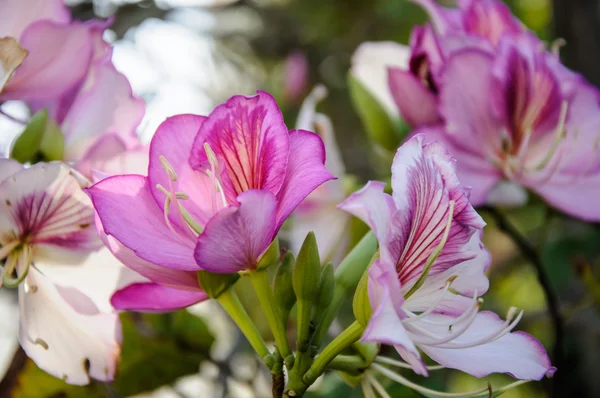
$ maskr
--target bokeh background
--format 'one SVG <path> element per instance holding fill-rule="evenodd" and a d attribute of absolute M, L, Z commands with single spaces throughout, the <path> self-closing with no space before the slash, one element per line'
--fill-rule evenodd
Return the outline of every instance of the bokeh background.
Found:
<path fill-rule="evenodd" d="M 272 92 L 282 107 L 288 126 L 293 126 L 302 100 L 315 84 L 324 83 L 330 94 L 318 109 L 331 117 L 348 172 L 362 181 L 377 177 L 380 161 L 373 151 L 351 101 L 346 79 L 354 50 L 363 41 L 391 40 L 406 44 L 412 27 L 427 20 L 424 12 L 406 0 L 97 0 L 91 1 L 67 0 L 76 19 L 115 18 L 105 39 L 115 44 L 114 63 L 129 79 L 135 92 L 147 102 L 147 113 L 138 133 L 147 141 L 163 118 L 178 113 L 208 114 L 214 106 L 234 94 L 252 94 L 257 88 Z M 72 387 L 43 373 L 18 349 L 16 296 L 4 289 L 0 291 L 0 375 L 0 397 L 236 397 L 269 397 L 270 378 L 247 348 L 246 343 L 215 303 L 204 303 L 185 311 L 161 315 L 123 314 L 124 341 L 123 356 L 117 380 L 111 384 L 96 383 L 84 388 Z M 534 197 L 527 206 L 518 210 L 507 211 L 510 220 L 536 245 L 559 297 L 566 330 L 565 346 L 566 360 L 556 376 L 554 397 L 600 397 L 600 318 L 599 314 L 600 294 L 597 266 L 600 255 L 600 228 L 546 211 Z M 560 52 L 565 63 L 599 85 L 600 81 L 600 31 L 599 2 L 595 0 L 507 0 L 515 15 L 545 40 L 564 38 L 568 44 Z M 550 349 L 553 344 L 553 332 L 546 311 L 544 297 L 533 270 L 512 243 L 483 212 L 490 225 L 486 229 L 485 241 L 495 260 L 489 272 L 492 282 L 484 306 L 504 314 L 513 305 L 526 311 L 519 328 L 534 334 Z M 439 371 L 427 379 L 410 376 L 414 381 L 444 391 L 463 391 L 481 387 L 486 383 L 455 371 Z M 316 385 L 310 397 L 359 397 L 361 392 L 353 390 L 334 374 Z M 505 394 L 506 398 L 548 397 L 548 382 L 526 384 Z M 389 388 L 392 397 L 419 396 L 401 387 Z M 487 379 L 496 387 L 510 382 L 510 376 L 497 375 Z M 0 129 L 18 132 L 18 127 L 2 118 Z M 24 111 L 17 103 L 6 103 L 12 115 Z M 342 325 L 352 315 L 348 306 L 339 321 Z M 254 314 L 268 337 L 267 326 L 259 314 Z"/>

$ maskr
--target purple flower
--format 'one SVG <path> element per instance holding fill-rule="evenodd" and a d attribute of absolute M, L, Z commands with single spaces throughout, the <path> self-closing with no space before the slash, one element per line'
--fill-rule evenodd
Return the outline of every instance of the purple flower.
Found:
<path fill-rule="evenodd" d="M 94 212 L 91 202 L 82 190 L 83 179 L 62 163 L 37 164 L 26 169 L 16 161 L 0 158 L 0 261 L 4 259 L 4 265 L 0 272 L 0 286 L 19 287 L 19 341 L 27 354 L 40 368 L 70 384 L 88 384 L 91 378 L 106 381 L 114 380 L 120 353 L 121 330 L 119 319 L 110 306 L 109 297 L 123 282 L 122 267 L 102 245 L 94 227 Z"/>
<path fill-rule="evenodd" d="M 181 115 L 169 118 L 160 126 L 151 143 L 148 176 L 122 175 L 106 178 L 88 190 L 106 233 L 144 260 L 156 266 L 184 272 L 202 269 L 220 273 L 230 273 L 254 268 L 263 253 L 270 245 L 286 218 L 311 191 L 332 177 L 325 168 L 323 143 L 317 135 L 303 130 L 288 130 L 273 98 L 268 93 L 260 92 L 254 97 L 235 96 L 216 108 L 209 116 Z M 140 273 L 152 280 L 151 276 L 138 269 Z"/>
<path fill-rule="evenodd" d="M 484 272 L 490 263 L 489 253 L 484 249 L 480 239 L 485 224 L 469 203 L 469 191 L 460 185 L 454 169 L 454 161 L 440 143 L 424 144 L 424 136 L 418 135 L 399 148 L 392 166 L 392 196 L 383 193 L 384 183 L 372 182 L 346 200 L 340 207 L 366 222 L 377 236 L 380 246 L 380 257 L 369 269 L 368 294 L 373 313 L 364 332 L 363 340 L 393 345 L 418 374 L 427 375 L 427 370 L 420 357 L 419 349 L 443 366 L 458 369 L 478 377 L 497 372 L 509 373 L 519 379 L 539 379 L 554 372 L 543 346 L 530 335 L 520 332 L 510 333 L 523 314 L 511 310 L 505 322 L 492 312 L 479 312 L 480 301 L 477 297 L 487 291 L 489 282 Z"/>

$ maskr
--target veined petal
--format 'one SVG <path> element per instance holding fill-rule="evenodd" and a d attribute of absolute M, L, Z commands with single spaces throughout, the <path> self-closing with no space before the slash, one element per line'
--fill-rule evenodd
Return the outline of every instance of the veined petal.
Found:
<path fill-rule="evenodd" d="M 427 376 L 427 371 L 413 342 L 402 324 L 402 308 L 403 299 L 401 294 L 400 285 L 393 266 L 387 265 L 378 259 L 369 270 L 368 290 L 369 298 L 373 313 L 362 337 L 362 341 L 376 342 L 395 346 L 400 354 L 413 365 L 415 372 Z"/>
<path fill-rule="evenodd" d="M 251 190 L 238 195 L 239 206 L 232 206 L 222 209 L 209 221 L 204 232 L 199 236 L 194 255 L 199 268 L 209 271 L 219 273 L 231 273 L 254 268 L 260 257 L 269 246 L 277 234 L 276 217 L 277 200 L 269 191 L 259 190 Z"/>
<path fill-rule="evenodd" d="M 373 231 L 379 242 L 381 253 L 382 262 L 395 264 L 398 259 L 399 251 L 403 246 L 406 238 L 405 231 L 398 231 L 394 237 L 392 229 L 393 217 L 398 214 L 392 198 L 390 195 L 384 193 L 385 184 L 377 181 L 369 181 L 365 187 L 349 196 L 349 197 L 337 207 L 351 214 L 365 222 Z"/>
<path fill-rule="evenodd" d="M 282 185 L 277 195 L 278 202 L 277 217 L 277 226 L 280 227 L 293 210 L 312 192 L 323 183 L 327 181 L 336 178 L 325 168 L 325 150 L 321 138 L 314 133 L 302 130 L 292 130 L 289 135 L 289 148 L 291 153 Z"/>
<path fill-rule="evenodd" d="M 153 283 L 137 283 L 128 286 L 116 292 L 112 297 L 111 302 L 115 309 L 120 310 L 128 310 L 142 312 L 168 312 L 188 307 L 189 306 L 208 299 L 208 296 L 202 290 L 194 291 L 177 289 L 168 287 Z"/>
<path fill-rule="evenodd" d="M 61 126 L 65 139 L 65 160 L 79 160 L 96 140 L 104 134 L 114 133 L 122 139 L 127 148 L 140 144 L 135 135 L 135 130 L 139 124 L 144 114 L 145 108 L 143 100 L 133 96 L 130 84 L 124 75 L 118 72 L 110 61 L 96 61 L 92 66 L 82 88 L 78 93 Z"/>
<path fill-rule="evenodd" d="M 223 203 L 214 183 L 204 170 L 194 170 L 189 164 L 190 151 L 201 126 L 205 123 L 206 117 L 188 114 L 172 116 L 159 126 L 152 140 L 150 148 L 150 161 L 148 169 L 148 177 L 153 197 L 162 206 L 166 198 L 166 194 L 157 188 L 158 183 L 168 190 L 171 183 L 175 192 L 182 192 L 188 195 L 190 199 L 180 201 L 185 208 L 201 225 L 205 225 L 214 213 L 224 207 Z M 177 177 L 176 181 L 171 180 L 160 160 L 161 155 L 170 164 Z M 175 208 L 175 203 L 171 204 L 172 209 L 170 217 L 172 222 L 181 224 L 181 220 Z"/>
<path fill-rule="evenodd" d="M 31 267 L 25 281 L 19 288 L 20 322 L 19 340 L 26 353 L 43 370 L 58 378 L 62 378 L 69 384 L 83 385 L 88 384 L 91 378 L 103 381 L 110 381 L 114 379 L 120 352 L 121 330 L 118 315 L 94 311 L 93 304 L 82 308 L 86 301 L 84 294 L 71 287 L 63 295 L 60 289 L 39 273 L 35 268 Z M 78 312 L 75 307 L 80 307 L 85 313 Z"/>
<path fill-rule="evenodd" d="M 434 124 L 440 121 L 437 108 L 437 101 L 436 97 L 418 78 L 410 72 L 396 68 L 390 68 L 388 71 L 388 82 L 391 94 L 403 120 L 413 127 L 417 127 Z"/>
<path fill-rule="evenodd" d="M 389 41 L 382 42 L 364 42 L 357 48 L 352 57 L 352 65 L 351 72 L 371 94 L 376 97 L 386 110 L 390 117 L 397 117 L 398 110 L 392 97 L 388 83 L 387 69 L 391 67 L 409 70 L 410 47 Z"/>
<path fill-rule="evenodd" d="M 101 247 L 101 243 L 93 227 L 94 217 L 92 204 L 81 188 L 80 183 L 72 174 L 70 169 L 66 165 L 58 163 L 44 164 L 40 163 L 21 171 L 4 180 L 0 185 L 0 209 L 7 217 L 12 226 L 14 235 L 20 239 L 27 239 L 39 249 L 45 246 L 52 247 L 59 247 L 64 250 L 81 251 L 95 250 Z"/>
<path fill-rule="evenodd" d="M 147 178 L 137 175 L 121 175 L 107 178 L 97 183 L 86 191 L 90 196 L 107 235 L 111 235 L 124 245 L 135 252 L 141 258 L 157 265 L 175 269 L 192 271 L 199 270 L 193 258 L 194 241 L 181 231 L 174 224 L 172 231 L 167 225 L 164 218 L 163 208 L 159 207 L 152 196 Z"/>
<path fill-rule="evenodd" d="M 59 24 L 66 24 L 70 22 L 71 18 L 70 12 L 64 4 L 64 0 L 30 0 L 26 1 L 20 0 L 3 0 L 2 5 L 3 12 L 0 15 L 0 37 L 4 37 L 8 36 L 19 39 L 24 30 L 30 25 L 36 21 L 45 20 L 53 21 Z"/>
<path fill-rule="evenodd" d="M 254 97 L 234 96 L 225 103 L 216 107 L 203 124 L 195 140 L 191 156 L 191 164 L 196 168 L 206 169 L 209 162 L 204 144 L 208 144 L 223 167 L 222 182 L 228 203 L 233 204 L 237 195 L 251 189 L 265 189 L 276 195 L 283 184 L 290 146 L 289 132 L 284 123 L 282 115 L 274 99 L 268 93 L 260 91 Z"/>
<path fill-rule="evenodd" d="M 22 164 L 15 160 L 6 158 L 0 158 L 0 184 L 7 178 L 15 174 L 20 171 L 24 168 Z"/>
<path fill-rule="evenodd" d="M 43 20 L 29 26 L 25 30 L 20 40 L 21 46 L 27 50 L 29 54 L 5 87 L 2 96 L 3 100 L 11 99 L 28 101 L 33 100 L 48 100 L 62 95 L 82 80 L 87 72 L 92 55 L 93 46 L 89 29 L 86 24 L 77 22 L 67 25 L 61 25 L 47 20 Z"/>
<path fill-rule="evenodd" d="M 546 376 L 550 377 L 556 370 L 551 364 L 545 349 L 538 340 L 523 332 L 515 332 L 506 334 L 495 341 L 473 347 L 456 349 L 439 348 L 425 345 L 418 345 L 422 350 L 434 360 L 443 366 L 463 371 L 477 377 L 483 377 L 491 373 L 507 373 L 518 379 L 529 380 L 539 380 Z M 505 324 L 495 313 L 485 311 L 479 313 L 467 331 L 452 341 L 458 343 L 476 342 L 499 331 Z M 448 333 L 448 328 L 447 324 L 435 326 L 429 323 L 425 326 L 430 331 L 441 336 Z M 449 321 L 452 317 L 444 315 L 432 314 L 426 319 L 434 321 Z M 454 325 L 453 328 L 458 329 L 461 325 Z"/>

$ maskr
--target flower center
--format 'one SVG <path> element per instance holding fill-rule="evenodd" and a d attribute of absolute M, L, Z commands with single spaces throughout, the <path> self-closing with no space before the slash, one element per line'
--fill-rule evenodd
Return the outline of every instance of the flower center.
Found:
<path fill-rule="evenodd" d="M 27 275 L 32 262 L 32 248 L 29 244 L 23 243 L 19 239 L 15 239 L 0 247 L 0 261 L 5 260 L 3 266 L 0 266 L 0 287 L 5 286 L 9 288 L 15 288 L 24 280 Z"/>

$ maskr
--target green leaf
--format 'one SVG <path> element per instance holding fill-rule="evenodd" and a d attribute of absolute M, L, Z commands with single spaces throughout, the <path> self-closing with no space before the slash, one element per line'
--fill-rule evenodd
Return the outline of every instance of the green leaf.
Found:
<path fill-rule="evenodd" d="M 11 152 L 11 157 L 20 162 L 24 163 L 32 161 L 40 148 L 46 127 L 46 123 L 48 119 L 48 113 L 46 109 L 43 109 L 33 115 L 28 125 L 15 142 Z"/>
<path fill-rule="evenodd" d="M 369 271 L 365 270 L 357 286 L 353 299 L 352 308 L 353 306 L 353 312 L 356 319 L 362 326 L 366 327 L 372 315 L 372 310 L 369 299 L 368 292 L 368 272 Z"/>
<path fill-rule="evenodd" d="M 402 137 L 400 137 L 382 106 L 356 78 L 349 73 L 347 80 L 351 98 L 354 104 L 356 110 L 371 141 L 389 151 L 394 152 L 398 146 Z"/>

